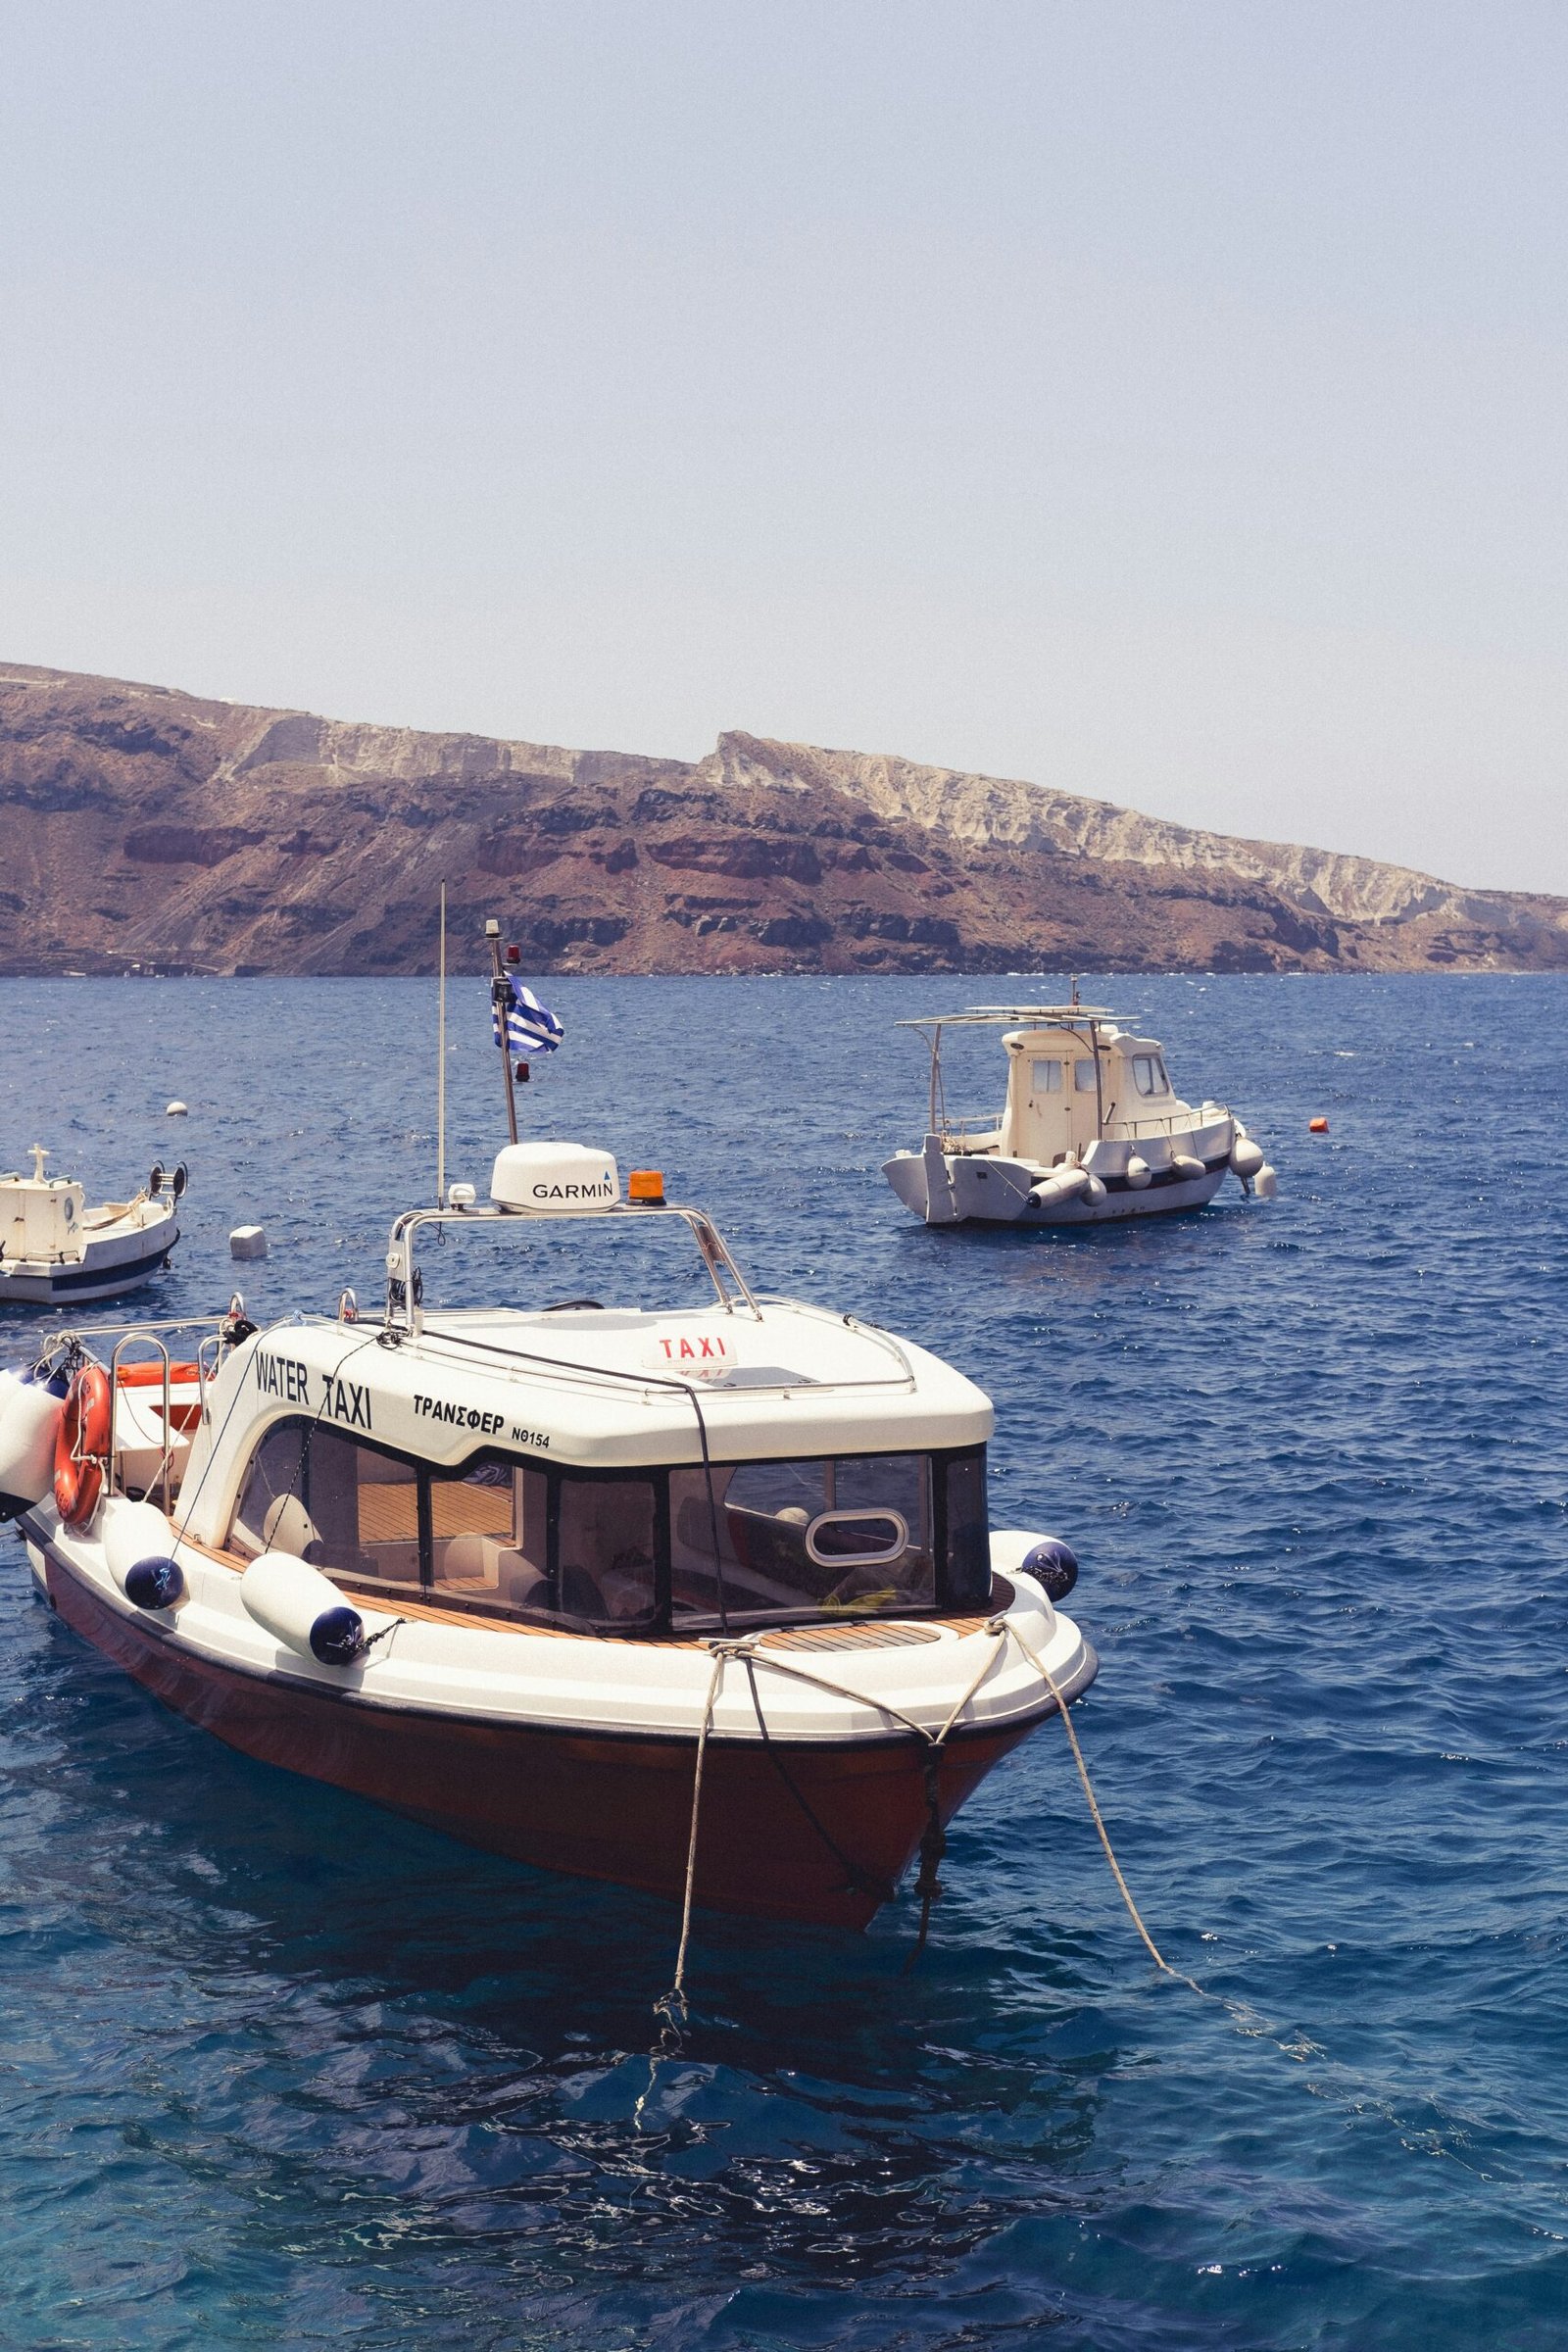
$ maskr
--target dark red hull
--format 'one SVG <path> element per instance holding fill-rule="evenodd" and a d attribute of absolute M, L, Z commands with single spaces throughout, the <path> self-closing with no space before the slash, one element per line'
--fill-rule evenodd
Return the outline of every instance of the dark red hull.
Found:
<path fill-rule="evenodd" d="M 190 1655 L 162 1633 L 111 1610 L 51 1552 L 47 1556 L 48 1596 L 62 1618 L 174 1711 L 247 1755 L 359 1794 L 471 1844 L 540 1867 L 620 1884 L 678 1901 L 683 1893 L 690 1831 L 696 1742 L 692 1739 L 584 1734 L 392 1708 L 287 1680 L 257 1677 Z M 923 1745 L 910 1735 L 858 1744 L 710 1741 L 706 1757 L 695 1883 L 696 1901 L 712 1909 L 862 1929 L 914 1857 L 927 1818 Z M 950 1737 L 939 1763 L 938 1803 L 945 1823 L 1032 1725 Z"/>

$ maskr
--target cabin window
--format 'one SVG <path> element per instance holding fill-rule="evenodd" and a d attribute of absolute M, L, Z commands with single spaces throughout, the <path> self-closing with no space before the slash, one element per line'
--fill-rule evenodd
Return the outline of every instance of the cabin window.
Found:
<path fill-rule="evenodd" d="M 1096 1078 L 1095 1061 L 1091 1056 L 1075 1060 L 1074 1066 L 1074 1086 L 1077 1093 L 1093 1093 L 1096 1089 Z"/>
<path fill-rule="evenodd" d="M 933 1608 L 936 1598 L 936 1550 L 931 1461 L 921 1454 L 712 1465 L 710 1474 L 696 1466 L 670 1472 L 671 1601 L 675 1626 L 747 1623 L 799 1616 L 825 1617 L 900 1613 Z"/>
<path fill-rule="evenodd" d="M 487 1451 L 452 1472 L 432 1470 L 428 1475 L 431 1578 L 433 1597 L 507 1611 L 550 1605 L 548 1484 L 546 1474 Z"/>
<path fill-rule="evenodd" d="M 251 1558 L 272 1548 L 319 1563 L 320 1551 L 318 1534 L 309 1519 L 303 1495 L 305 1462 L 311 1424 L 290 1420 L 270 1429 L 251 1459 L 230 1525 L 229 1544 L 244 1557 Z"/>
<path fill-rule="evenodd" d="M 953 1609 L 988 1607 L 992 1577 L 985 1454 L 983 1447 L 948 1458 L 945 1467 L 945 1551 L 944 1605 Z"/>
<path fill-rule="evenodd" d="M 1168 1081 L 1161 1058 L 1156 1054 L 1136 1054 L 1131 1057 L 1134 1084 L 1137 1091 L 1143 1097 L 1160 1096 L 1168 1091 Z"/>
<path fill-rule="evenodd" d="M 420 1463 L 298 1417 L 271 1426 L 252 1456 L 229 1526 L 229 1546 L 247 1558 L 274 1549 L 305 1558 L 355 1591 L 370 1587 L 395 1607 L 399 1594 L 421 1593 L 450 1608 L 614 1634 L 986 1606 L 991 1582 L 983 1447 L 947 1455 L 898 1454 L 712 1465 L 711 1478 L 700 1467 L 595 1475 L 555 1466 L 547 1470 L 487 1449 L 451 1471 Z"/>
<path fill-rule="evenodd" d="M 1030 1062 L 1030 1083 L 1032 1093 L 1037 1096 L 1061 1092 L 1063 1088 L 1063 1063 L 1057 1059 L 1036 1058 Z"/>
<path fill-rule="evenodd" d="M 657 1507 L 654 1482 L 646 1477 L 599 1478 L 562 1474 L 558 1482 L 556 1551 L 557 1605 L 562 1616 L 623 1632 L 651 1628 L 658 1613 L 657 1574 Z"/>
<path fill-rule="evenodd" d="M 420 1585 L 419 1472 L 413 1462 L 320 1425 L 291 1420 L 270 1430 L 252 1461 L 232 1525 L 233 1546 L 254 1556 L 264 1550 L 283 1551 L 359 1580 L 403 1587 Z"/>

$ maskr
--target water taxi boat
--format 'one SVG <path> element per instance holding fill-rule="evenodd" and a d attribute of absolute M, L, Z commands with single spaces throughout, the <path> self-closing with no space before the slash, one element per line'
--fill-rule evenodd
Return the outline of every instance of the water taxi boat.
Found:
<path fill-rule="evenodd" d="M 1279 1183 L 1262 1151 L 1229 1107 L 1209 1100 L 1197 1108 L 1174 1095 L 1159 1041 L 1122 1030 L 1107 1008 L 1080 1004 L 1075 999 L 1067 1005 L 985 1006 L 897 1024 L 921 1031 L 931 1054 L 927 1131 L 919 1150 L 898 1152 L 882 1169 L 902 1202 L 930 1226 L 975 1221 L 1022 1225 L 1073 1225 L 1197 1209 L 1209 1203 L 1229 1172 L 1255 1198 L 1274 1199 Z M 1000 1117 L 953 1117 L 947 1112 L 942 1054 L 944 1031 L 977 1026 L 1000 1028 L 1007 1062 L 1006 1094 Z"/>
<path fill-rule="evenodd" d="M 45 1175 L 46 1149 L 34 1145 L 32 1173 L 0 1175 L 0 1305 L 43 1306 L 100 1301 L 124 1294 L 164 1268 L 178 1238 L 177 1205 L 186 1191 L 186 1170 L 182 1164 L 169 1174 L 156 1162 L 147 1183 L 131 1200 L 87 1207 L 81 1184 Z"/>
<path fill-rule="evenodd" d="M 246 1754 L 350 1790 L 479 1846 L 553 1869 L 680 1897 L 729 1911 L 860 1927 L 891 1894 L 918 1850 L 928 1899 L 945 1824 L 995 1764 L 1094 1680 L 1096 1654 L 1058 1605 L 1077 1572 L 1067 1547 L 1038 1532 L 989 1528 L 985 1466 L 994 1409 L 979 1389 L 929 1352 L 853 1316 L 753 1292 L 709 1217 L 665 1200 L 656 1174 L 621 1177 L 612 1156 L 572 1144 L 523 1143 L 501 1151 L 485 1205 L 464 1185 L 393 1225 L 383 1315 L 362 1320 L 350 1293 L 336 1314 L 254 1329 L 237 1299 L 219 1325 L 75 1335 L 24 1378 L 0 1373 L 0 1513 L 17 1519 L 37 1583 L 60 1617 L 178 1712 Z M 458 1312 L 425 1305 L 417 1242 L 486 1231 L 516 1238 L 570 1217 L 593 1245 L 629 1234 L 693 1241 L 711 1286 L 707 1304 L 655 1307 L 591 1298 Z"/>

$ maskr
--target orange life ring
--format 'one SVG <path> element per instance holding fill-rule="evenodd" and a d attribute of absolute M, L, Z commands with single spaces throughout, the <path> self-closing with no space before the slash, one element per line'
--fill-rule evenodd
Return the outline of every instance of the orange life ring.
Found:
<path fill-rule="evenodd" d="M 110 1434 L 111 1393 L 108 1374 L 101 1365 L 89 1364 L 76 1371 L 68 1391 L 57 1435 L 54 1471 L 54 1498 L 63 1523 L 74 1530 L 85 1527 L 90 1521 L 101 1497 Z"/>
<path fill-rule="evenodd" d="M 117 1386 L 132 1388 L 163 1385 L 164 1366 L 161 1360 L 135 1362 L 119 1366 L 116 1375 Z M 171 1363 L 169 1370 L 170 1385 L 194 1383 L 198 1378 L 198 1366 L 193 1362 Z"/>

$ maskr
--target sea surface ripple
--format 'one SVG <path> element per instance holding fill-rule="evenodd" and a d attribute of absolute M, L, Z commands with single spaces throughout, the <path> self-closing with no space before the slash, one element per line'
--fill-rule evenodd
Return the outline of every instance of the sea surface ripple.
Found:
<path fill-rule="evenodd" d="M 35 2352 L 289 2346 L 782 2352 L 784 2347 L 1022 2347 L 1561 2346 L 1568 2338 L 1568 1726 L 1562 1126 L 1568 1084 L 1560 980 L 1116 979 L 1107 1001 L 1165 1040 L 1179 1088 L 1233 1101 L 1281 1170 L 1281 1200 L 1087 1234 L 926 1233 L 893 1201 L 877 1163 L 923 1125 L 924 1054 L 895 1018 L 998 995 L 995 979 L 551 982 L 568 1046 L 520 1099 L 528 1127 L 601 1142 L 713 1210 L 756 1281 L 882 1320 L 953 1358 L 995 1396 L 994 1518 L 1065 1534 L 1085 1562 L 1073 1608 L 1102 1651 L 1102 1678 L 1076 1719 L 1120 1857 L 1156 1940 L 1203 1996 L 1152 1970 L 1108 1880 L 1059 1729 L 1048 1725 L 990 1780 L 956 1825 L 928 1954 L 910 1976 L 907 1897 L 861 1938 L 702 1917 L 693 1945 L 693 2030 L 636 2118 L 675 1921 L 652 1900 L 517 1869 L 236 1755 L 168 1714 L 48 1615 L 8 1538 L 0 1577 L 0 2340 Z M 197 981 L 3 983 L 2 1157 L 41 1141 L 101 1199 L 179 1152 L 194 1171 L 185 1240 L 135 1315 L 209 1312 L 239 1280 L 258 1318 L 377 1300 L 388 1221 L 433 1186 L 434 984 Z M 482 982 L 453 984 L 448 1171 L 480 1184 L 504 1126 Z M 557 1297 L 556 1271 L 474 1240 L 431 1259 L 440 1296 Z M 955 1107 L 992 1103 L 1002 1056 L 978 1040 L 955 1055 Z M 231 1267 L 226 1231 L 257 1218 L 272 1239 L 266 1264 Z M 49 1317 L 0 1317 L 0 1361 L 22 1361 Z"/>

